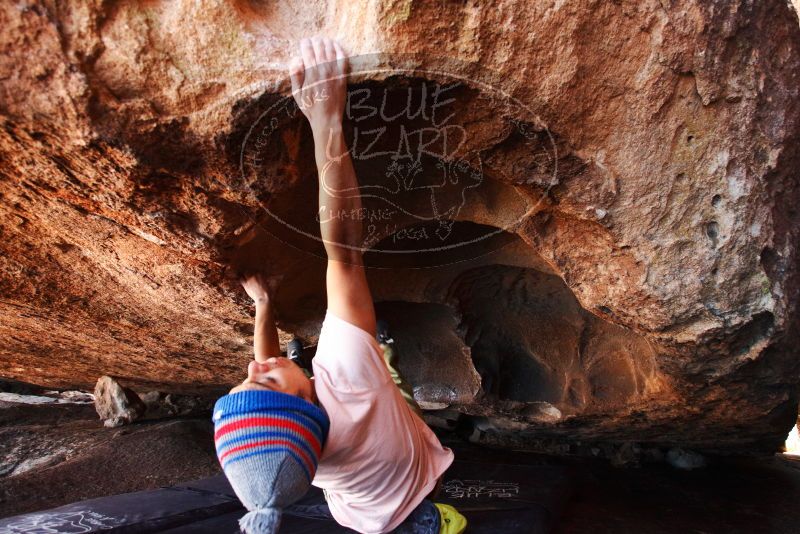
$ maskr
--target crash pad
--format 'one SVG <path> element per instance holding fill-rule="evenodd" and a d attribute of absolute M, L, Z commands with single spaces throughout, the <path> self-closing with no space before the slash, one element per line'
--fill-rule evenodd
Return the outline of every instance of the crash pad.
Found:
<path fill-rule="evenodd" d="M 245 512 L 224 476 L 220 475 L 170 487 L 87 500 L 48 510 L 0 519 L 0 533 L 78 533 L 111 532 L 138 534 L 163 533 L 238 533 L 238 520 Z M 455 461 L 445 475 L 441 491 L 435 501 L 453 505 L 468 519 L 470 533 L 538 534 L 550 531 L 571 494 L 570 477 L 566 468 L 552 465 L 523 465 L 493 461 L 491 454 L 487 452 L 485 460 L 460 459 L 457 451 Z M 341 533 L 352 532 L 332 520 L 315 517 L 314 508 L 325 503 L 321 490 L 312 486 L 308 494 L 294 507 L 285 511 L 280 531 L 282 534 Z"/>

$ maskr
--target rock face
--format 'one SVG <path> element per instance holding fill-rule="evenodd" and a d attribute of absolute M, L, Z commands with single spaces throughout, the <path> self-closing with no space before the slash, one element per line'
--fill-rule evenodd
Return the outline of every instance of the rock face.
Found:
<path fill-rule="evenodd" d="M 171 394 L 155 391 L 151 391 L 139 396 L 146 407 L 146 418 L 184 417 L 197 417 L 206 416 L 210 417 L 213 409 L 213 400 L 202 396 Z"/>
<path fill-rule="evenodd" d="M 94 402 L 97 413 L 103 421 L 105 426 L 111 428 L 135 421 L 141 417 L 146 411 L 146 405 L 132 389 L 121 386 L 114 378 L 107 376 L 102 376 L 98 380 L 94 390 Z"/>
<path fill-rule="evenodd" d="M 525 448 L 555 442 L 632 442 L 731 452 L 774 450 L 794 421 L 798 377 L 798 216 L 800 24 L 787 2 L 595 2 L 579 6 L 506 1 L 483 7 L 457 3 L 264 3 L 238 0 L 202 2 L 18 2 L 0 6 L 0 233 L 1 374 L 51 387 L 89 387 L 102 373 L 116 375 L 132 386 L 194 393 L 220 389 L 242 378 L 251 352 L 251 309 L 232 275 L 257 267 L 284 278 L 276 298 L 281 328 L 314 342 L 325 309 L 324 264 L 317 233 L 316 180 L 310 131 L 300 116 L 286 107 L 286 67 L 299 38 L 317 31 L 338 37 L 354 56 L 346 130 L 365 197 L 370 282 L 381 314 L 391 320 L 403 370 L 423 400 L 481 422 L 480 440 Z"/>
<path fill-rule="evenodd" d="M 213 443 L 213 425 L 208 415 L 199 419 L 173 419 L 115 429 L 105 428 L 97 424 L 95 409 L 90 405 L 66 404 L 39 405 L 0 403 L 0 517 L 46 509 L 85 499 L 155 488 L 214 475 L 220 471 Z"/>

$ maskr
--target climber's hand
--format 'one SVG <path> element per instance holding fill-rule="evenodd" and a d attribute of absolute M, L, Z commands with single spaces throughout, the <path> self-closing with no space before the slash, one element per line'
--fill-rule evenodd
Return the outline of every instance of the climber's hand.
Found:
<path fill-rule="evenodd" d="M 293 97 L 313 128 L 325 127 L 333 123 L 341 123 L 347 91 L 346 73 L 347 65 L 347 57 L 341 45 L 336 41 L 326 37 L 316 36 L 302 39 L 300 43 L 300 56 L 293 59 L 290 68 L 290 75 Z"/>
<path fill-rule="evenodd" d="M 240 279 L 240 282 L 245 291 L 248 295 L 256 303 L 268 301 L 272 292 L 269 279 L 263 273 L 256 273 L 254 274 L 248 275 Z"/>

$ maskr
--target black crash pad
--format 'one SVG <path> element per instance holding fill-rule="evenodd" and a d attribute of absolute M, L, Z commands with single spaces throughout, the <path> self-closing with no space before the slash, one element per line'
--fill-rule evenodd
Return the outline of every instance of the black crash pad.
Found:
<path fill-rule="evenodd" d="M 0 519 L 0 533 L 81 533 L 106 532 L 139 534 L 160 533 L 178 534 L 185 533 L 238 533 L 238 520 L 245 512 L 223 475 L 213 477 L 171 487 L 88 500 L 45 511 Z M 468 518 L 468 533 L 535 534 L 549 532 L 570 496 L 569 476 L 566 469 L 558 466 L 501 464 L 457 459 L 446 473 L 441 493 L 435 501 L 453 505 Z M 286 510 L 280 530 L 282 534 L 341 533 L 352 532 L 331 521 L 300 516 L 296 511 Z M 300 504 L 325 503 L 321 490 L 313 487 Z"/>
<path fill-rule="evenodd" d="M 48 510 L 0 519 L 0 533 L 81 533 L 110 532 L 143 533 L 158 532 L 174 526 L 182 525 L 241 510 L 241 502 L 232 494 L 190 489 L 186 487 L 170 487 L 86 500 Z"/>

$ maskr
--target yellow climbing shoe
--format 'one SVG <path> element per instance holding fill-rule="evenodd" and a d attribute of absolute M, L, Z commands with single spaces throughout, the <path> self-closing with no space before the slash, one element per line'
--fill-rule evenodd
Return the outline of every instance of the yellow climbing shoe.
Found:
<path fill-rule="evenodd" d="M 440 534 L 461 534 L 466 529 L 467 523 L 467 519 L 453 507 L 449 505 L 437 503 L 433 503 L 439 511 L 441 518 L 441 523 Z"/>

